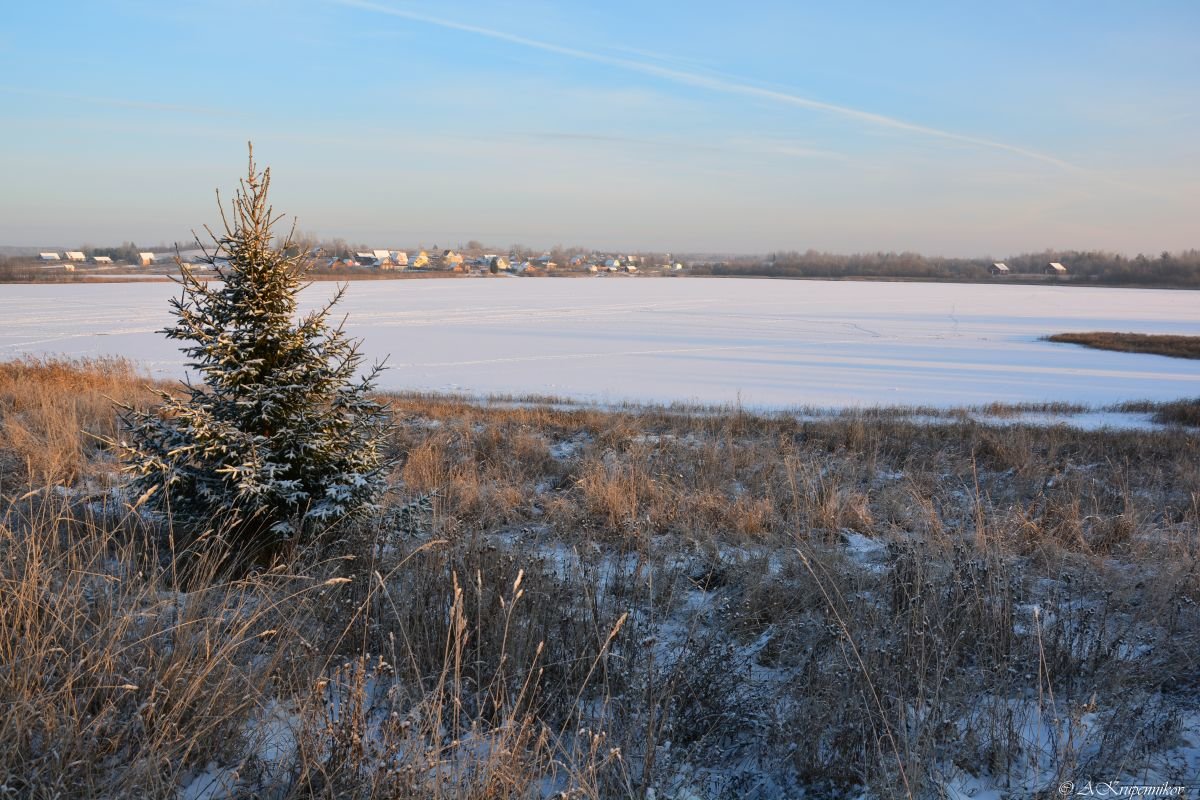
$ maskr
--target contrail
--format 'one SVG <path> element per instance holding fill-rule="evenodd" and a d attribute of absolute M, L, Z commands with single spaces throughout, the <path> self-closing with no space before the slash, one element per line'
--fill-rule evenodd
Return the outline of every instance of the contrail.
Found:
<path fill-rule="evenodd" d="M 1083 172 L 1081 167 L 1044 153 L 994 140 L 938 129 L 867 111 L 815 100 L 786 92 L 762 88 L 743 82 L 674 69 L 642 61 L 605 55 L 468 24 L 395 8 L 364 0 L 331 0 L 337 4 L 473 34 L 579 60 L 604 64 L 682 84 L 727 94 L 757 98 L 780 104 L 826 112 L 862 121 L 874 126 L 888 128 L 1010 153 L 1052 165 L 1068 171 Z"/>

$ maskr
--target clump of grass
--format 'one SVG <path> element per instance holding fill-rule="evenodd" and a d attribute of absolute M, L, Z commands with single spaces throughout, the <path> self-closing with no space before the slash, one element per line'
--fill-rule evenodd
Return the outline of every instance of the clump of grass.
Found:
<path fill-rule="evenodd" d="M 1159 424 L 1188 426 L 1193 427 L 1200 427 L 1200 398 L 1195 399 L 1179 401 L 1164 404 L 1156 409 L 1153 414 L 1152 419 Z"/>
<path fill-rule="evenodd" d="M 0 524 L 0 663 L 0 782 L 21 796 L 105 797 L 164 796 L 172 792 L 186 771 L 212 758 L 236 758 L 241 728 L 264 695 L 269 676 L 297 636 L 290 626 L 296 618 L 291 608 L 310 588 L 276 576 L 234 584 L 217 581 L 185 593 L 157 563 L 135 510 L 129 507 L 76 508 L 63 496 L 40 490 L 10 504 Z"/>
<path fill-rule="evenodd" d="M 113 409 L 114 398 L 144 408 L 155 396 L 142 385 L 147 382 L 127 359 L 115 358 L 82 359 L 29 357 L 21 360 L 0 362 L 0 485 L 59 483 L 69 484 L 82 478 L 96 476 L 95 458 L 103 449 L 102 440 L 114 438 L 117 428 L 117 419 Z"/>
<path fill-rule="evenodd" d="M 548 588 L 540 573 L 523 583 L 521 569 L 483 571 L 483 549 L 437 551 L 445 542 L 419 542 L 389 561 L 309 560 L 233 581 L 222 579 L 220 557 L 192 567 L 186 580 L 152 551 L 171 538 L 131 505 L 89 509 L 54 491 L 37 490 L 7 501 L 0 532 L 0 786 L 20 797 L 174 797 L 181 791 L 210 796 L 460 798 L 494 799 L 535 796 L 548 781 L 579 798 L 602 796 L 597 786 L 621 766 L 620 750 L 603 744 L 603 733 L 580 734 L 571 701 L 583 696 L 620 629 L 620 617 L 597 642 L 583 629 L 548 646 L 542 638 L 548 622 L 573 604 L 558 589 L 558 602 L 530 612 L 524 593 Z M 456 569 L 474 566 L 475 581 L 460 585 Z"/>
<path fill-rule="evenodd" d="M 1122 332 L 1085 332 L 1081 333 L 1064 333 L 1043 337 L 1046 341 L 1077 344 L 1097 349 L 1126 352 L 1155 354 L 1173 357 L 1195 359 L 1200 358 L 1200 336 L 1145 334 Z"/>

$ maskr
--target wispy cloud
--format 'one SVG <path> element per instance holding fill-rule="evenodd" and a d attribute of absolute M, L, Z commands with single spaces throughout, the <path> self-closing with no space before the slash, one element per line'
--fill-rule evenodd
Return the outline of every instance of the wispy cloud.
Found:
<path fill-rule="evenodd" d="M 730 141 L 730 147 L 749 152 L 765 153 L 779 155 L 791 158 L 832 160 L 848 162 L 852 161 L 849 155 L 821 148 L 814 147 L 804 142 L 799 142 L 787 139 L 764 137 L 740 138 Z"/>
<path fill-rule="evenodd" d="M 714 140 L 667 138 L 649 138 L 600 133 L 565 131 L 531 131 L 527 135 L 534 138 L 552 141 L 572 141 L 651 148 L 673 152 L 696 151 L 711 153 L 728 153 L 771 154 L 794 158 L 846 161 L 851 160 L 846 154 L 808 146 L 787 140 L 754 139 L 740 138 Z"/>
<path fill-rule="evenodd" d="M 0 92 L 74 103 L 82 103 L 119 108 L 204 116 L 220 118 L 234 118 L 242 115 L 233 112 L 216 108 L 162 103 L 122 98 L 71 94 L 19 87 L 0 85 Z"/>
<path fill-rule="evenodd" d="M 533 137 L 552 140 L 579 141 L 613 144 L 627 144 L 651 147 L 663 147 L 674 146 L 675 142 L 642 138 L 615 135 L 569 132 L 540 131 L 531 133 Z"/>
<path fill-rule="evenodd" d="M 533 138 L 550 141 L 579 142 L 603 145 L 625 146 L 650 150 L 677 153 L 684 151 L 708 153 L 725 153 L 734 150 L 743 149 L 725 142 L 717 142 L 698 140 L 683 140 L 675 138 L 644 138 L 612 134 L 565 131 L 532 131 L 527 135 Z"/>
<path fill-rule="evenodd" d="M 331 0 L 336 4 L 480 36 L 574 59 L 603 64 L 681 84 L 725 94 L 742 96 L 778 104 L 823 112 L 856 120 L 875 127 L 891 129 L 1008 153 L 1051 165 L 1064 170 L 1083 173 L 1084 169 L 1052 155 L 1027 148 L 994 140 L 931 127 L 860 109 L 816 100 L 787 92 L 760 87 L 744 81 L 708 75 L 623 57 L 607 55 L 530 38 L 497 30 L 432 16 L 364 0 Z"/>

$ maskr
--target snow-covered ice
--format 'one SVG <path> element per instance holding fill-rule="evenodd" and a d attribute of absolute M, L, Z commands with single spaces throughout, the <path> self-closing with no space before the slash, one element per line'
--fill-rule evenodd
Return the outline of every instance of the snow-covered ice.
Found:
<path fill-rule="evenodd" d="M 1107 330 L 1183 334 L 1200 334 L 1200 307 L 1195 292 L 1055 286 L 936 284 L 725 279 L 579 279 L 366 281 L 352 282 L 340 311 L 348 314 L 347 331 L 361 338 L 368 358 L 390 358 L 381 388 L 508 394 L 547 394 L 599 402 L 619 401 L 737 403 L 750 407 L 916 405 L 947 407 L 992 403 L 1063 401 L 1100 405 L 1135 399 L 1166 400 L 1200 396 L 1200 361 L 1101 351 L 1039 341 L 1043 335 L 1067 331 Z M 183 375 L 178 346 L 155 332 L 171 321 L 167 302 L 178 287 L 162 284 L 0 285 L 0 358 L 23 354 L 126 355 L 158 375 Z M 304 306 L 312 307 L 331 296 L 335 285 L 320 281 L 304 293 Z"/>

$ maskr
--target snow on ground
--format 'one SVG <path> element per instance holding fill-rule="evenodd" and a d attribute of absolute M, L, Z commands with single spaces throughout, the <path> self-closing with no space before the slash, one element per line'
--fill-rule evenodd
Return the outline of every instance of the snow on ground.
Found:
<path fill-rule="evenodd" d="M 1153 415 L 1148 413 L 1111 411 L 1090 411 L 1077 413 L 1026 412 L 1005 416 L 1000 416 L 989 414 L 969 414 L 971 418 L 982 424 L 993 426 L 1027 425 L 1044 426 L 1064 425 L 1078 429 L 1091 431 L 1106 429 L 1141 430 L 1151 430 L 1160 427 L 1153 420 Z"/>
<path fill-rule="evenodd" d="M 564 280 L 437 280 L 351 283 L 341 311 L 349 315 L 347 331 L 362 339 L 368 358 L 389 358 L 381 388 L 484 393 L 545 394 L 592 401 L 739 403 L 749 407 L 919 405 L 944 407 L 1001 403 L 1060 401 L 1101 405 L 1134 399 L 1169 400 L 1200 395 L 1200 361 L 1102 351 L 1038 341 L 1044 335 L 1067 331 L 1108 330 L 1184 334 L 1200 333 L 1195 293 L 1183 291 L 1012 285 L 925 284 L 733 279 L 596 279 Z M 182 375 L 182 359 L 175 345 L 155 332 L 171 321 L 167 301 L 179 288 L 161 284 L 0 285 L 0 358 L 23 354 L 126 355 L 160 375 Z M 306 308 L 329 298 L 335 285 L 322 281 L 304 293 Z"/>

